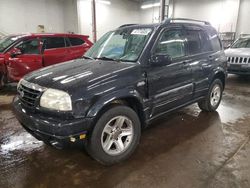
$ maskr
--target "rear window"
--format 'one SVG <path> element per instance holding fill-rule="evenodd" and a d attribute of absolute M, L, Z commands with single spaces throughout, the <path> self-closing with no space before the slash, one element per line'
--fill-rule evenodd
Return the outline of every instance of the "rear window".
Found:
<path fill-rule="evenodd" d="M 200 53 L 212 51 L 212 47 L 209 41 L 209 37 L 208 36 L 204 31 L 200 30 L 187 30 L 187 40 L 189 52 L 190 55 L 198 54 Z"/>
<path fill-rule="evenodd" d="M 85 43 L 85 41 L 79 38 L 73 37 L 69 37 L 69 40 L 72 46 L 76 46 L 81 45 Z"/>
<path fill-rule="evenodd" d="M 202 52 L 201 43 L 201 41 L 199 35 L 199 31 L 197 30 L 187 30 L 187 39 L 189 54 L 193 55 L 194 54 L 198 54 Z"/>
<path fill-rule="evenodd" d="M 44 44 L 45 42 L 45 49 L 61 48 L 64 48 L 65 46 L 65 42 L 63 37 L 45 37 L 47 38 L 43 38 Z"/>

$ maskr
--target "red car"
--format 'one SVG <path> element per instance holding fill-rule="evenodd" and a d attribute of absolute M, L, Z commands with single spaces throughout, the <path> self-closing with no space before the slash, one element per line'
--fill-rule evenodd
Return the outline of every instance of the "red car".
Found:
<path fill-rule="evenodd" d="M 24 75 L 32 71 L 51 65 L 67 61 L 81 57 L 93 44 L 88 40 L 88 36 L 83 35 L 71 34 L 49 34 L 29 34 L 11 35 L 4 38 L 0 40 L 0 88 L 3 87 L 6 82 L 16 82 L 20 80 Z"/>

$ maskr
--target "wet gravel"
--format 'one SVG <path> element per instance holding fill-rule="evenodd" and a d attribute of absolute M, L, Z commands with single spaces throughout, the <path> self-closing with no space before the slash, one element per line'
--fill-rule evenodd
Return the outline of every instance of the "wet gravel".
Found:
<path fill-rule="evenodd" d="M 240 187 L 250 187 L 250 143 L 249 139 L 250 133 L 250 78 L 239 77 L 230 75 L 227 81 L 227 84 L 221 104 L 216 113 L 205 113 L 200 111 L 197 105 L 192 105 L 176 112 L 170 114 L 164 118 L 158 120 L 142 133 L 142 137 L 139 147 L 129 160 L 117 165 L 109 167 L 104 167 L 93 160 L 79 147 L 75 147 L 62 150 L 58 150 L 46 145 L 32 137 L 22 128 L 13 115 L 11 108 L 11 101 L 16 92 L 14 86 L 10 86 L 0 92 L 0 187 L 34 188 L 53 187 L 167 187 L 173 188 L 182 187 L 188 188 L 201 187 L 231 188 Z"/>

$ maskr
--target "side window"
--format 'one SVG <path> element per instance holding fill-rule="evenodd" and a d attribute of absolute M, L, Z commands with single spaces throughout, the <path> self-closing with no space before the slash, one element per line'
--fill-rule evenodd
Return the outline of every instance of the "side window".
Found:
<path fill-rule="evenodd" d="M 216 52 L 221 50 L 222 49 L 222 45 L 221 44 L 218 36 L 216 35 L 214 35 L 210 37 L 210 39 L 213 51 L 215 51 Z"/>
<path fill-rule="evenodd" d="M 190 55 L 194 55 L 197 54 L 202 53 L 202 46 L 200 38 L 200 31 L 198 30 L 187 30 L 186 33 L 187 42 L 188 46 L 188 50 Z"/>
<path fill-rule="evenodd" d="M 29 40 L 25 41 L 17 46 L 15 47 L 21 50 L 22 54 L 40 54 L 39 45 L 39 40 L 37 39 L 31 39 L 33 40 Z"/>
<path fill-rule="evenodd" d="M 69 37 L 69 40 L 72 46 L 76 46 L 81 45 L 85 43 L 85 41 L 79 38 L 73 37 Z"/>
<path fill-rule="evenodd" d="M 68 38 L 64 38 L 65 40 L 66 47 L 70 47 L 71 45 Z"/>
<path fill-rule="evenodd" d="M 63 37 L 47 37 L 43 39 L 44 45 L 45 45 L 45 49 L 61 48 L 64 48 L 65 46 L 65 42 Z"/>
<path fill-rule="evenodd" d="M 199 35 L 201 42 L 201 48 L 202 52 L 207 52 L 212 51 L 212 47 L 210 42 L 209 40 L 209 36 L 203 31 L 199 31 Z"/>
<path fill-rule="evenodd" d="M 167 30 L 162 33 L 162 34 L 159 41 L 158 42 L 155 51 L 156 54 L 164 54 L 169 55 L 172 59 L 177 58 L 185 56 L 185 44 L 181 30 Z"/>

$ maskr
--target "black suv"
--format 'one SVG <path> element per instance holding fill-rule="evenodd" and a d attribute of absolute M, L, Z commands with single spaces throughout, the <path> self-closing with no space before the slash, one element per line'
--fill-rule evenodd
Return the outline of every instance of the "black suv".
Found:
<path fill-rule="evenodd" d="M 126 25 L 106 34 L 80 59 L 48 67 L 32 73 L 24 77 L 18 84 L 18 95 L 13 99 L 14 110 L 17 118 L 25 129 L 38 139 L 59 148 L 68 142 L 83 142 L 89 154 L 98 161 L 107 165 L 116 163 L 129 157 L 136 148 L 139 142 L 142 128 L 146 127 L 155 119 L 172 111 L 196 102 L 203 111 L 215 111 L 220 103 L 225 83 L 227 61 L 216 31 L 209 23 L 196 20 L 178 19 L 169 19 L 160 24 L 146 25 Z"/>

